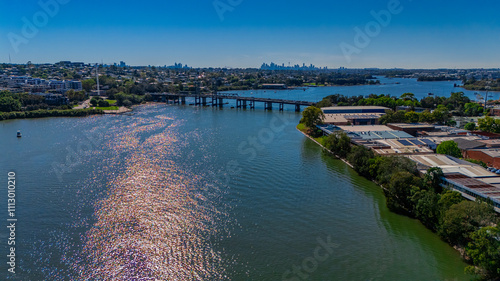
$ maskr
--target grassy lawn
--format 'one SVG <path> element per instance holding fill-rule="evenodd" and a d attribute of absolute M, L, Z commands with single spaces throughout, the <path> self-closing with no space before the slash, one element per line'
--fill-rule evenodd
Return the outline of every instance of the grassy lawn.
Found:
<path fill-rule="evenodd" d="M 111 106 L 109 107 L 95 107 L 95 109 L 108 110 L 117 110 L 120 108 L 117 106 Z"/>
<path fill-rule="evenodd" d="M 304 133 L 307 133 L 307 128 L 303 123 L 299 123 L 296 128 Z M 324 143 L 326 136 L 321 136 L 323 137 L 313 138 L 315 140 L 322 145 L 325 146 L 325 143 Z"/>
<path fill-rule="evenodd" d="M 325 141 L 326 137 L 324 136 L 317 138 L 313 138 L 324 147 L 325 147 Z"/>
<path fill-rule="evenodd" d="M 116 104 L 117 101 L 115 100 L 108 100 L 110 99 L 106 100 L 110 105 L 112 105 Z"/>

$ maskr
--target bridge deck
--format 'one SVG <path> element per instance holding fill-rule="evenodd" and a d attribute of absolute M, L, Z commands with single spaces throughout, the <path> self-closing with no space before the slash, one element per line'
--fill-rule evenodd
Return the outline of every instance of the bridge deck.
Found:
<path fill-rule="evenodd" d="M 313 102 L 304 101 L 290 100 L 279 99 L 267 98 L 249 97 L 245 97 L 233 95 L 219 95 L 215 96 L 211 95 L 200 95 L 192 94 L 176 93 L 178 94 L 172 93 L 149 93 L 153 96 L 179 97 L 205 98 L 210 98 L 227 99 L 258 102 L 267 102 L 285 104 L 310 106 L 314 104 Z"/>

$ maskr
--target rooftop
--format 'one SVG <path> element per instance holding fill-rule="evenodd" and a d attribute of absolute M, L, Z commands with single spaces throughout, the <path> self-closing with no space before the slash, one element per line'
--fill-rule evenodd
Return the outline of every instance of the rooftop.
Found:
<path fill-rule="evenodd" d="M 422 166 L 424 166 L 426 170 L 431 167 L 438 167 L 442 169 L 444 174 L 456 173 L 468 176 L 468 177 L 475 178 L 498 177 L 497 175 L 488 171 L 479 165 L 475 164 L 446 155 L 438 154 L 431 154 L 427 155 L 412 155 L 406 156 L 416 162 Z"/>
<path fill-rule="evenodd" d="M 500 145 L 500 139 L 490 139 L 486 140 L 477 140 L 480 142 L 486 144 L 487 147 L 499 147 Z"/>
<path fill-rule="evenodd" d="M 366 109 L 364 110 L 376 109 L 385 110 L 389 110 L 389 108 L 378 106 L 334 106 L 332 107 L 326 107 L 320 108 L 324 111 L 325 110 L 361 110 Z"/>
<path fill-rule="evenodd" d="M 458 144 L 459 149 L 463 150 L 472 149 L 483 147 L 484 147 L 487 145 L 483 143 L 476 140 L 470 140 L 462 138 L 457 138 L 453 140 Z"/>
<path fill-rule="evenodd" d="M 385 131 L 396 131 L 384 125 L 360 125 L 356 126 L 352 125 L 353 126 L 337 126 L 340 128 L 345 131 L 354 132 L 366 132 Z"/>
<path fill-rule="evenodd" d="M 414 137 L 402 131 L 397 131 L 389 128 L 389 127 L 382 125 L 361 125 L 357 126 L 337 126 L 347 133 L 353 139 L 375 140 L 384 139 L 401 139 L 412 138 Z"/>
<path fill-rule="evenodd" d="M 493 133 L 487 132 L 477 131 L 473 131 L 472 134 L 474 135 L 483 136 L 485 137 L 498 139 L 500 138 L 500 134 Z"/>
<path fill-rule="evenodd" d="M 389 123 L 388 125 L 394 126 L 397 127 L 404 129 L 405 128 L 409 129 L 412 128 L 420 128 L 433 129 L 436 127 L 433 125 L 422 123 Z"/>
<path fill-rule="evenodd" d="M 490 149 L 481 149 L 476 151 L 480 151 L 487 155 L 491 157 L 496 158 L 500 157 L 500 150 L 494 149 L 496 150 Z"/>

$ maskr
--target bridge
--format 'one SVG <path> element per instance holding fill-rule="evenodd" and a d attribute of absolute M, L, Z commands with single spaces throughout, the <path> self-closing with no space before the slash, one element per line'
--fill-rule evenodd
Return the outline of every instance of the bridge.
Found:
<path fill-rule="evenodd" d="M 273 110 L 273 104 L 277 104 L 279 111 L 284 111 L 284 104 L 291 105 L 295 105 L 295 111 L 300 112 L 302 106 L 310 106 L 314 104 L 313 102 L 267 98 L 247 97 L 243 97 L 236 95 L 226 95 L 214 94 L 210 95 L 202 94 L 192 94 L 185 92 L 178 93 L 149 93 L 153 98 L 154 101 L 178 104 L 186 104 L 186 98 L 194 98 L 194 105 L 206 106 L 210 104 L 213 106 L 223 107 L 224 100 L 236 100 L 236 108 L 247 108 L 254 109 L 257 102 L 263 102 L 265 110 Z"/>

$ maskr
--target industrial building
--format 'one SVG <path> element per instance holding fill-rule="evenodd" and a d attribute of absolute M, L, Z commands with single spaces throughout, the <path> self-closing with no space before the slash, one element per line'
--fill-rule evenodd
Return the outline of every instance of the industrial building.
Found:
<path fill-rule="evenodd" d="M 377 106 L 336 106 L 334 107 L 329 107 L 321 108 L 325 116 L 324 121 L 325 124 L 342 125 L 375 125 L 379 124 L 379 118 L 384 115 L 389 108 Z"/>
<path fill-rule="evenodd" d="M 432 154 L 430 155 L 409 155 L 408 158 L 416 162 L 417 166 L 421 173 L 425 173 L 430 167 L 438 167 L 442 169 L 444 176 L 443 181 L 443 185 L 448 188 L 458 191 L 465 197 L 471 200 L 478 198 L 488 199 L 492 201 L 495 207 L 495 211 L 500 212 L 500 176 L 489 171 L 478 165 L 446 155 Z"/>
<path fill-rule="evenodd" d="M 500 169 L 500 150 L 496 149 L 469 149 L 471 150 L 466 150 L 464 153 L 464 157 L 467 158 L 473 159 L 484 162 L 485 163 L 490 167 L 492 167 L 496 169 Z"/>
<path fill-rule="evenodd" d="M 402 131 L 407 133 L 415 137 L 419 136 L 419 132 L 425 131 L 426 132 L 434 132 L 438 131 L 435 127 L 434 125 L 418 123 L 411 124 L 405 123 L 391 123 L 387 124 L 387 126 L 394 130 Z"/>

